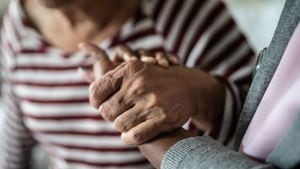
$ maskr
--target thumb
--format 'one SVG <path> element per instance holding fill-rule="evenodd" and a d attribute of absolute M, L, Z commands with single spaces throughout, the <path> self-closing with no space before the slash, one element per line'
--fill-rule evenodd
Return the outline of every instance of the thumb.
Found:
<path fill-rule="evenodd" d="M 90 43 L 84 42 L 85 43 L 80 43 L 79 46 L 80 49 L 93 57 L 95 57 L 94 58 L 96 62 L 94 65 L 94 69 L 96 67 L 94 70 L 95 78 L 99 78 L 99 76 L 101 76 L 110 70 L 114 68 L 114 65 L 109 58 L 105 51 L 100 48 L 99 47 L 95 45 Z"/>

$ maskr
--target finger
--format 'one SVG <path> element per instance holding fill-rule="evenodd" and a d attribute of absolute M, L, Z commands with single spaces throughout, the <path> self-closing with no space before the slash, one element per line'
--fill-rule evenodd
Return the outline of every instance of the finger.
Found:
<path fill-rule="evenodd" d="M 94 45 L 90 43 L 80 43 L 79 46 L 80 49 L 93 56 L 95 59 L 99 64 L 99 70 L 101 75 L 102 75 L 108 71 L 114 68 L 114 65 L 110 60 L 108 56 L 105 51 L 101 49 L 95 45 Z M 97 74 L 95 73 L 96 78 L 99 78 L 97 77 L 98 71 Z"/>
<path fill-rule="evenodd" d="M 137 52 L 139 56 L 141 61 L 145 63 L 152 64 L 157 64 L 157 60 L 156 60 L 154 55 L 150 52 L 143 49 L 138 49 Z"/>
<path fill-rule="evenodd" d="M 165 53 L 161 52 L 157 52 L 155 55 L 155 57 L 157 61 L 159 66 L 165 67 L 169 67 L 169 62 Z"/>
<path fill-rule="evenodd" d="M 100 78 L 95 80 L 90 86 L 89 93 L 89 97 L 91 105 L 98 109 L 101 104 L 111 96 L 120 90 L 122 83 L 126 84 L 133 80 L 130 77 L 134 76 L 134 74 L 144 68 L 145 65 L 139 61 L 129 61 L 131 62 L 126 62 L 120 65 L 114 69 L 108 72 Z"/>
<path fill-rule="evenodd" d="M 151 64 L 157 64 L 157 60 L 153 57 L 149 56 L 147 56 L 144 55 L 140 57 L 140 60 L 143 62 Z"/>
<path fill-rule="evenodd" d="M 138 59 L 136 55 L 130 48 L 124 45 L 121 45 L 117 47 L 116 52 L 116 56 L 123 60 L 123 61 L 138 60 Z"/>
<path fill-rule="evenodd" d="M 169 53 L 168 58 L 172 65 L 179 65 L 180 63 L 180 62 L 177 56 L 173 54 L 170 54 Z"/>
<path fill-rule="evenodd" d="M 120 56 L 116 53 L 118 52 L 114 52 L 112 59 L 112 62 L 115 64 L 119 64 L 125 61 L 124 60 L 121 56 Z"/>
<path fill-rule="evenodd" d="M 135 106 L 128 110 L 123 113 L 115 119 L 114 124 L 117 130 L 121 132 L 126 132 L 139 124 L 146 120 L 146 114 L 148 113 L 145 113 L 142 106 L 135 105 Z"/>
<path fill-rule="evenodd" d="M 97 109 L 98 109 L 101 104 L 107 99 L 119 90 L 122 83 L 123 77 L 126 72 L 126 69 L 124 69 L 126 65 L 127 64 L 121 64 L 121 65 L 109 72 L 100 78 L 95 80 L 90 86 L 89 91 L 89 98 L 91 105 Z"/>
<path fill-rule="evenodd" d="M 138 60 L 138 58 L 134 55 L 124 55 L 123 57 L 124 61 L 129 61 Z"/>
<path fill-rule="evenodd" d="M 121 138 L 122 140 L 125 144 L 136 145 L 143 143 L 155 137 L 161 133 L 163 132 L 165 132 L 160 130 L 160 126 L 158 125 L 157 121 L 153 119 L 150 119 L 143 122 L 126 132 L 124 132 L 121 134 Z"/>
<path fill-rule="evenodd" d="M 93 64 L 94 79 L 99 79 L 101 77 L 110 70 L 114 68 L 115 66 L 115 65 L 110 68 L 106 70 L 103 70 L 103 67 L 102 67 L 100 62 L 98 61 Z"/>
<path fill-rule="evenodd" d="M 88 70 L 81 67 L 80 66 L 77 70 L 79 74 L 86 82 L 91 83 L 94 81 L 94 74 L 92 70 Z"/>
<path fill-rule="evenodd" d="M 133 101 L 124 98 L 124 92 L 120 91 L 119 91 L 113 95 L 103 103 L 100 105 L 99 110 L 100 114 L 102 115 L 105 120 L 112 122 L 121 114 L 129 109 L 133 106 Z"/>
<path fill-rule="evenodd" d="M 153 57 L 153 54 L 149 51 L 142 49 L 138 49 L 137 52 L 138 55 L 141 56 Z"/>

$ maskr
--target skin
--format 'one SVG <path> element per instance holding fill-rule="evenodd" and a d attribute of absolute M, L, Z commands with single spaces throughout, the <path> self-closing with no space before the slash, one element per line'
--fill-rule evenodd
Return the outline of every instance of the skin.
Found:
<path fill-rule="evenodd" d="M 25 11 L 30 20 L 33 22 L 36 28 L 44 37 L 52 45 L 62 49 L 67 53 L 70 53 L 78 51 L 78 44 L 81 42 L 89 42 L 98 43 L 116 34 L 124 23 L 133 13 L 139 5 L 139 0 L 131 0 L 127 1 L 119 0 L 112 0 L 108 1 L 102 0 L 26 0 L 24 6 Z M 110 12 L 115 11 L 117 12 Z"/>
<path fill-rule="evenodd" d="M 90 88 L 90 101 L 100 112 L 106 120 L 113 121 L 117 129 L 121 131 L 123 141 L 128 144 L 136 144 L 150 161 L 157 167 L 159 167 L 163 156 L 170 146 L 182 139 L 191 136 L 185 131 L 178 129 L 191 117 L 199 127 L 209 131 L 212 128 L 214 119 L 218 116 L 222 109 L 224 104 L 224 90 L 221 84 L 215 79 L 206 73 L 199 70 L 176 66 L 165 69 L 161 67 L 144 63 L 137 60 L 131 60 L 116 66 L 112 64 L 109 59 L 102 59 L 107 57 L 105 53 L 97 51 L 93 48 L 88 51 L 94 51 L 93 55 L 99 55 L 98 65 L 98 69 L 94 69 L 96 77 Z M 120 29 L 122 25 L 132 14 L 138 5 L 138 0 L 124 1 L 119 0 L 105 1 L 75 0 L 60 1 L 56 0 L 25 0 L 25 10 L 28 16 L 33 22 L 40 33 L 53 45 L 64 50 L 66 53 L 78 51 L 77 46 L 79 42 L 86 41 L 95 43 L 99 43 L 108 37 L 112 36 Z M 144 61 L 149 60 L 142 57 Z M 110 11 L 117 11 L 114 14 Z"/>
<path fill-rule="evenodd" d="M 78 51 L 77 44 L 83 41 L 87 41 L 95 43 L 99 43 L 106 38 L 114 35 L 121 27 L 124 22 L 132 15 L 139 3 L 139 0 L 133 0 L 125 1 L 117 0 L 105 1 L 101 0 L 97 1 L 85 0 L 26 0 L 24 6 L 25 12 L 34 25 L 37 31 L 39 31 L 49 43 L 61 49 L 65 52 L 70 53 Z M 94 70 L 91 74 L 81 70 L 83 76 L 85 76 L 87 80 L 91 82 L 95 80 L 95 76 L 99 77 L 106 72 L 113 69 L 123 61 L 129 61 L 133 59 L 131 50 L 124 48 L 118 48 L 116 53 L 115 62 L 112 64 L 103 65 L 103 63 L 110 63 L 109 60 L 103 60 L 103 57 L 96 57 L 104 55 L 100 50 L 96 50 L 94 46 L 83 44 L 79 47 L 94 56 L 98 60 L 94 66 Z M 160 53 L 158 54 L 153 54 L 154 63 L 166 67 L 173 63 L 178 65 L 178 61 L 172 56 L 168 60 L 166 55 Z M 110 11 L 118 11 L 114 13 Z M 141 59 L 144 56 L 140 56 Z"/>
<path fill-rule="evenodd" d="M 208 74 L 200 70 L 188 68 L 180 66 L 174 66 L 164 69 L 155 65 L 150 65 L 137 60 L 128 61 L 110 70 L 112 63 L 104 51 L 94 46 L 85 52 L 96 55 L 99 59 L 99 67 L 102 73 L 90 86 L 90 101 L 93 106 L 98 109 L 104 118 L 109 121 L 114 122 L 116 128 L 122 132 L 121 138 L 125 143 L 137 145 L 141 151 L 155 167 L 159 168 L 162 160 L 167 150 L 173 145 L 184 138 L 195 136 L 180 127 L 191 117 L 196 124 L 207 131 L 211 129 L 214 123 L 214 119 L 218 118 L 223 109 L 224 103 L 224 90 L 222 85 L 215 79 Z"/>
<path fill-rule="evenodd" d="M 64 1 L 58 0 L 39 0 L 41 4 L 49 8 L 61 8 L 70 4 L 74 2 L 74 0 L 62 0 Z"/>
<path fill-rule="evenodd" d="M 93 66 L 93 70 L 85 70 L 81 68 L 78 69 L 78 73 L 88 82 L 91 83 L 102 76 L 107 72 L 115 68 L 124 62 L 134 61 L 139 60 L 145 63 L 152 64 L 154 64 L 162 67 L 163 68 L 167 68 L 172 65 L 179 65 L 179 62 L 177 58 L 173 55 L 167 55 L 166 53 L 160 52 L 147 52 L 147 56 L 143 53 L 139 52 L 139 50 L 135 51 L 131 50 L 129 47 L 122 45 L 117 47 L 111 61 L 108 58 L 108 57 L 104 51 L 99 49 L 98 47 L 90 43 L 80 43 L 78 47 L 83 51 L 89 54 L 94 58 L 95 62 Z M 147 58 L 147 60 L 143 60 L 143 58 Z M 104 66 L 103 63 L 108 63 Z M 100 57 L 104 55 L 107 57 Z"/>
<path fill-rule="evenodd" d="M 90 85 L 90 101 L 93 106 L 98 109 L 101 114 L 105 119 L 114 123 L 116 128 L 121 132 L 123 141 L 128 144 L 140 144 L 154 137 L 163 132 L 170 131 L 183 125 L 190 117 L 194 117 L 197 121 L 206 130 L 211 130 L 215 115 L 214 112 L 220 112 L 222 106 L 217 106 L 224 100 L 220 101 L 219 93 L 223 92 L 217 81 L 206 73 L 193 69 L 177 66 L 166 69 L 153 65 L 146 64 L 139 61 L 131 61 L 123 64 L 105 74 Z"/>
<path fill-rule="evenodd" d="M 142 153 L 151 163 L 155 168 L 160 168 L 164 156 L 169 149 L 170 148 L 175 144 L 181 140 L 191 137 L 194 137 L 194 135 L 187 131 L 181 128 L 180 129 L 176 129 L 172 131 L 161 134 L 157 137 L 146 142 L 142 144 L 138 145 L 138 147 Z"/>

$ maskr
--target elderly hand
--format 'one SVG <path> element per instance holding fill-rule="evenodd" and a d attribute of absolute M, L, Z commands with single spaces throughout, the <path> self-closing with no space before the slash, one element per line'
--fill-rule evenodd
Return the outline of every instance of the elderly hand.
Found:
<path fill-rule="evenodd" d="M 212 77 L 208 74 L 202 71 L 179 66 L 170 67 L 166 69 L 155 65 L 147 64 L 137 60 L 131 60 L 118 66 L 93 82 L 90 87 L 90 101 L 93 106 L 99 110 L 101 114 L 105 119 L 114 123 L 117 129 L 121 132 L 123 141 L 128 144 L 140 144 L 154 137 L 163 132 L 170 131 L 180 127 L 191 117 L 193 117 L 206 128 L 210 128 L 217 112 L 222 110 L 224 99 L 224 92 L 222 86 Z M 107 59 L 103 59 L 103 64 L 108 66 Z"/>
<path fill-rule="evenodd" d="M 158 65 L 162 67 L 167 68 L 171 65 L 178 65 L 179 63 L 177 57 L 171 54 L 167 54 L 163 52 L 151 52 L 141 49 L 134 51 L 125 45 L 121 45 L 117 47 L 111 62 L 105 51 L 90 43 L 83 42 L 79 44 L 79 48 L 93 57 L 96 63 L 93 66 L 93 70 L 85 70 L 82 68 L 78 69 L 79 73 L 86 81 L 92 83 L 95 79 L 95 77 L 100 77 L 108 71 L 111 70 L 120 64 L 127 61 L 134 60 L 140 60 L 145 63 L 153 64 Z"/>

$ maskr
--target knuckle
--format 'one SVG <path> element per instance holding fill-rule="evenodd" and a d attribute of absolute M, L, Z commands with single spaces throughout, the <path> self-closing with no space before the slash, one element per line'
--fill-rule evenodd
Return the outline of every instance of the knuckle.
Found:
<path fill-rule="evenodd" d="M 98 108 L 99 105 L 97 99 L 97 92 L 98 88 L 97 90 L 97 85 L 94 84 L 96 83 L 92 83 L 89 88 L 89 100 L 92 106 L 96 108 Z"/>
<path fill-rule="evenodd" d="M 169 126 L 174 126 L 174 127 L 176 126 L 177 127 L 178 120 L 177 116 L 173 115 L 175 114 L 164 112 L 162 112 L 160 116 L 161 117 L 161 121 L 164 125 L 165 124 Z"/>
<path fill-rule="evenodd" d="M 90 97 L 94 98 L 95 96 L 95 94 L 97 90 L 97 84 L 96 86 L 95 82 L 91 83 L 91 85 L 89 87 L 89 93 Z"/>
<path fill-rule="evenodd" d="M 99 104 L 98 103 L 97 101 L 90 97 L 89 96 L 89 101 L 91 106 L 97 109 Z"/>
<path fill-rule="evenodd" d="M 146 91 L 142 88 L 134 87 L 134 89 L 133 87 L 129 93 L 132 95 L 130 96 L 142 96 L 145 92 Z"/>
<path fill-rule="evenodd" d="M 126 66 L 127 66 L 129 72 L 131 73 L 132 72 L 136 72 L 141 69 L 142 65 L 142 63 L 140 61 L 136 60 L 128 60 L 130 61 L 126 62 Z"/>
<path fill-rule="evenodd" d="M 113 116 L 111 107 L 110 106 L 106 104 L 102 104 L 100 108 L 100 113 L 105 120 L 112 122 L 114 120 L 114 116 Z"/>
<path fill-rule="evenodd" d="M 128 68 L 134 68 L 138 66 L 138 64 L 139 66 L 138 61 L 128 61 L 127 64 Z"/>
<path fill-rule="evenodd" d="M 159 121 L 161 121 L 161 123 L 164 123 L 168 122 L 169 119 L 168 118 L 166 114 L 162 112 L 161 114 L 160 112 L 160 114 L 159 118 L 160 116 Z"/>
<path fill-rule="evenodd" d="M 127 131 L 126 128 L 127 130 L 126 126 L 126 125 L 123 119 L 119 118 L 117 118 L 114 122 L 115 127 L 118 131 L 122 132 L 126 132 Z"/>
<path fill-rule="evenodd" d="M 131 142 L 134 144 L 138 144 L 142 142 L 143 138 L 142 139 L 142 134 L 138 132 L 133 131 L 129 133 L 129 138 L 128 138 L 130 141 Z"/>
<path fill-rule="evenodd" d="M 140 96 L 144 94 L 145 94 L 146 90 L 146 82 L 144 78 L 143 77 L 139 77 L 135 79 L 130 83 L 129 82 L 129 87 L 127 88 L 129 88 L 128 92 L 130 96 Z"/>
<path fill-rule="evenodd" d="M 125 101 L 124 97 L 120 97 L 116 99 L 117 101 L 116 100 L 117 104 L 122 105 L 126 102 Z"/>
<path fill-rule="evenodd" d="M 163 113 L 160 102 L 160 98 L 159 97 L 156 93 L 153 92 L 149 93 L 148 98 L 148 103 L 156 107 L 153 108 L 155 112 L 156 110 L 157 112 L 162 114 Z"/>
<path fill-rule="evenodd" d="M 137 78 L 134 82 L 136 86 L 136 87 L 141 88 L 145 88 L 146 86 L 146 78 L 143 76 L 141 76 Z"/>

